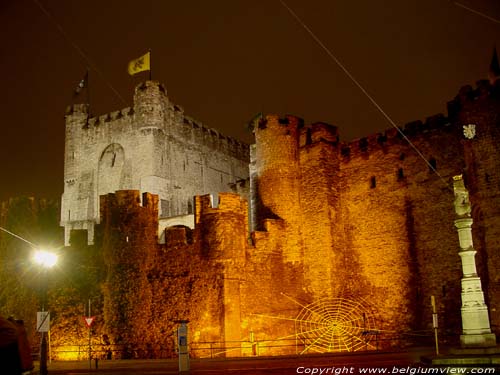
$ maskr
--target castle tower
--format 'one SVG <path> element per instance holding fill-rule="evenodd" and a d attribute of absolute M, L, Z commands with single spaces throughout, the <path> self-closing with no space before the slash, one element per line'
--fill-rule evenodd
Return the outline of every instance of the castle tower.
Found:
<path fill-rule="evenodd" d="M 70 229 L 80 229 L 87 230 L 89 244 L 93 239 L 93 234 L 94 228 L 93 224 L 95 216 L 94 209 L 96 203 L 94 194 L 81 194 L 80 191 L 84 190 L 91 192 L 94 188 L 93 180 L 89 174 L 82 174 L 80 165 L 83 159 L 83 155 L 84 151 L 79 141 L 83 138 L 88 126 L 89 109 L 87 105 L 81 104 L 68 107 L 66 113 L 66 119 L 64 169 L 64 192 L 62 196 L 61 209 L 61 226 L 65 226 L 65 244 L 69 245 Z M 73 223 L 69 228 L 66 223 Z"/>
<path fill-rule="evenodd" d="M 106 269 L 106 278 L 103 284 L 103 302 L 106 307 L 103 311 L 103 318 L 106 332 L 114 343 L 120 337 L 124 342 L 142 344 L 150 342 L 152 333 L 147 329 L 150 325 L 153 290 L 148 279 L 148 274 L 152 268 L 157 250 L 158 204 L 158 196 L 146 193 L 141 195 L 138 190 L 118 192 L 101 196 L 101 220 L 103 261 Z"/>
<path fill-rule="evenodd" d="M 182 108 L 170 102 L 164 86 L 155 81 L 148 81 L 136 86 L 133 107 L 89 119 L 86 105 L 75 105 L 68 108 L 66 118 L 65 184 L 62 199 L 61 225 L 65 227 L 65 243 L 69 245 L 71 229 L 87 229 L 89 243 L 93 242 L 93 225 L 99 222 L 99 197 L 120 190 L 137 190 L 159 195 L 160 233 L 164 227 L 180 224 L 194 227 L 193 196 L 203 194 L 230 191 L 230 184 L 248 178 L 248 146 L 206 127 L 185 115 Z"/>
<path fill-rule="evenodd" d="M 300 137 L 301 191 L 300 200 L 303 217 L 307 219 L 302 222 L 301 230 L 304 246 L 304 276 L 307 286 L 307 290 L 317 298 L 328 296 L 336 296 L 340 294 L 342 278 L 335 277 L 340 269 L 346 266 L 343 263 L 345 248 L 342 242 L 343 232 L 340 204 L 340 185 L 341 181 L 338 145 L 338 131 L 336 127 L 325 123 L 314 123 L 302 129 Z M 322 259 L 322 266 L 318 268 L 318 259 Z"/>
<path fill-rule="evenodd" d="M 299 155 L 299 137 L 302 120 L 293 116 L 280 117 L 276 115 L 269 115 L 261 120 L 254 130 L 255 138 L 254 169 L 252 185 L 255 186 L 256 207 L 252 208 L 256 213 L 257 229 L 263 229 L 263 219 L 281 219 L 285 222 L 287 230 L 284 236 L 286 253 L 284 255 L 285 260 L 293 262 L 300 261 L 302 256 L 302 243 L 300 229 L 302 218 L 300 208 L 300 178 Z"/>
<path fill-rule="evenodd" d="M 245 254 L 248 234 L 248 215 L 247 202 L 238 195 L 230 193 L 220 193 L 218 197 L 208 195 L 196 197 L 196 227 L 200 230 L 199 234 L 202 252 L 204 256 L 212 260 L 216 265 L 220 266 L 222 283 L 222 302 L 221 315 L 218 320 L 223 324 L 221 335 L 222 341 L 227 342 L 229 347 L 234 347 L 236 343 L 242 340 L 241 325 L 241 283 L 245 282 L 244 275 Z M 231 349 L 229 356 L 240 356 L 241 352 L 237 349 Z"/>

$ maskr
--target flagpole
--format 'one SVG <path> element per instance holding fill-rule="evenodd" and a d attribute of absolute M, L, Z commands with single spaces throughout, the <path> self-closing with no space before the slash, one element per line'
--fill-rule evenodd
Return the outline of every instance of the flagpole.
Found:
<path fill-rule="evenodd" d="M 152 78 L 152 58 L 151 49 L 149 49 L 149 62 L 150 66 L 149 73 L 149 79 L 151 82 Z"/>

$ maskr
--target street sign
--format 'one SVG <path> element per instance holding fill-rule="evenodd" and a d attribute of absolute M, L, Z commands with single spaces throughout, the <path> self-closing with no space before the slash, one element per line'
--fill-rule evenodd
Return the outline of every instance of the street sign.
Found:
<path fill-rule="evenodd" d="M 50 328 L 50 314 L 47 310 L 43 312 L 37 312 L 37 322 L 36 326 L 38 332 L 48 332 Z"/>
<path fill-rule="evenodd" d="M 95 318 L 95 316 L 90 316 L 92 317 L 83 317 L 86 325 L 89 329 L 90 328 Z"/>

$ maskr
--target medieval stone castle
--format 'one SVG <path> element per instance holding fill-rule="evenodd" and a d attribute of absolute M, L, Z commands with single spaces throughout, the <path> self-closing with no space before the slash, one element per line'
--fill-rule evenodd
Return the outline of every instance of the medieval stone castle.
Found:
<path fill-rule="evenodd" d="M 162 85 L 150 80 L 135 89 L 134 107 L 89 119 L 86 105 L 74 105 L 66 112 L 65 180 L 61 218 L 69 245 L 72 230 L 87 229 L 89 242 L 100 239 L 108 274 L 104 286 L 103 330 L 118 344 L 159 345 L 170 335 L 175 319 L 189 319 L 191 346 L 200 355 L 217 343 L 220 355 L 247 355 L 359 350 L 418 342 L 432 327 L 431 295 L 437 302 L 441 333 L 452 342 L 460 333 L 460 287 L 461 269 L 457 234 L 454 225 L 452 176 L 464 174 L 471 199 L 476 258 L 494 333 L 500 329 L 500 203 L 500 81 L 479 81 L 476 87 L 464 86 L 448 105 L 448 115 L 436 115 L 407 125 L 346 143 L 340 141 L 337 127 L 324 123 L 306 124 L 298 117 L 269 115 L 254 120 L 255 145 L 249 147 L 187 117 L 181 108 L 170 102 Z M 476 132 L 464 136 L 464 126 Z"/>

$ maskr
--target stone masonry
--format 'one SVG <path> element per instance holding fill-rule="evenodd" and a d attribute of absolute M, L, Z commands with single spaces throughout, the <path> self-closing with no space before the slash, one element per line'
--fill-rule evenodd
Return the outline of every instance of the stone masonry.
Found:
<path fill-rule="evenodd" d="M 437 115 L 368 137 L 341 143 L 337 127 L 324 123 L 306 124 L 295 116 L 266 115 L 254 122 L 255 145 L 251 149 L 250 174 L 245 164 L 248 155 L 244 146 L 186 120 L 181 110 L 169 104 L 160 85 L 150 82 L 137 88 L 134 109 L 109 115 L 88 121 L 85 106 L 74 106 L 67 118 L 66 178 L 61 221 L 67 229 L 90 228 L 97 220 L 97 196 L 104 195 L 102 205 L 107 212 L 98 228 L 114 257 L 112 265 L 123 272 L 117 250 L 110 243 L 146 259 L 130 270 L 142 292 L 124 276 L 123 281 L 131 294 L 149 291 L 147 297 L 129 295 L 127 300 L 143 300 L 142 310 L 154 329 L 141 338 L 141 345 L 155 345 L 163 339 L 159 333 L 173 328 L 164 322 L 188 318 L 193 354 L 202 356 L 202 343 L 216 343 L 218 355 L 288 354 L 343 350 L 370 349 L 416 343 L 432 329 L 431 295 L 435 297 L 443 339 L 455 343 L 461 332 L 460 309 L 461 278 L 460 247 L 454 227 L 452 176 L 463 174 L 470 193 L 478 275 L 481 276 L 493 334 L 498 331 L 500 320 L 500 253 L 500 164 L 498 145 L 500 138 L 500 82 L 479 81 L 476 89 L 466 85 L 448 105 L 448 116 Z M 193 226 L 173 222 L 158 236 L 157 227 L 147 220 L 148 213 L 156 218 L 158 210 L 163 217 L 193 212 Z M 322 319 L 318 329 L 301 333 L 301 316 L 320 302 L 322 307 L 308 318 Z M 242 186 L 237 180 L 250 175 L 248 202 L 242 194 L 221 192 L 229 181 L 235 189 Z M 325 309 L 331 301 L 350 301 L 342 316 Z M 119 218 L 126 218 L 141 236 L 131 236 Z M 463 129 L 474 124 L 475 137 L 464 137 Z M 107 233 L 111 217 L 120 232 Z M 122 327 L 114 327 L 113 336 L 123 338 Z M 105 313 L 115 316 L 111 299 Z M 196 195 L 192 212 L 188 204 L 191 195 Z M 136 220 L 127 212 L 141 211 Z M 138 191 L 154 193 L 142 197 Z M 200 178 L 190 186 L 194 175 Z"/>
<path fill-rule="evenodd" d="M 89 243 L 93 241 L 93 225 L 99 222 L 99 196 L 119 190 L 127 189 L 153 193 L 159 196 L 159 214 L 161 218 L 178 218 L 168 221 L 169 225 L 193 223 L 193 195 L 212 194 L 230 190 L 229 185 L 248 178 L 248 146 L 206 127 L 185 115 L 183 109 L 170 101 L 163 86 L 156 81 L 148 81 L 136 87 L 133 107 L 89 119 L 88 106 L 83 104 L 68 107 L 66 115 L 66 138 L 64 180 L 61 214 L 61 225 L 65 227 L 65 244 L 69 241 L 70 231 L 76 229 L 88 229 Z M 191 219 L 183 216 L 190 215 Z"/>

